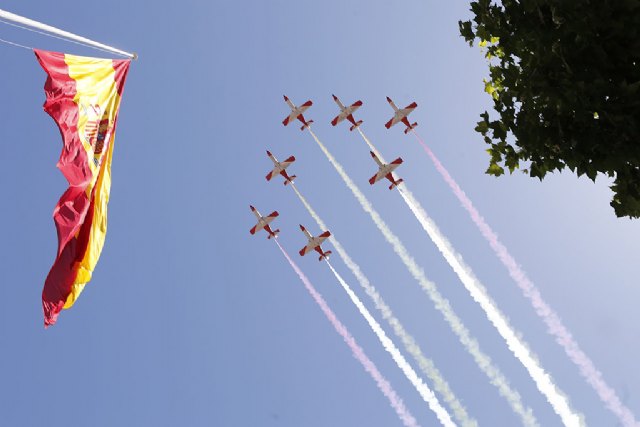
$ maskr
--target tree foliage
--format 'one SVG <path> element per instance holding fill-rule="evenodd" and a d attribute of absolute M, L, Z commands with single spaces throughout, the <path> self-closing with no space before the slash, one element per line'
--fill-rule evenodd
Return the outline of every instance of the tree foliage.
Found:
<path fill-rule="evenodd" d="M 548 172 L 561 171 L 566 167 L 580 176 L 585 174 L 594 181 L 599 172 L 614 178 L 612 206 L 617 216 L 640 217 L 640 0 L 503 0 L 497 4 L 489 0 L 472 1 L 473 21 L 459 22 L 460 34 L 472 45 L 477 39 L 489 61 L 490 78 L 485 83 L 485 89 L 493 98 L 498 118 L 493 120 L 484 112 L 476 128 L 489 146 L 490 162 L 486 173 L 499 176 L 507 169 L 511 172 L 523 165 L 525 173 L 542 180 Z"/>

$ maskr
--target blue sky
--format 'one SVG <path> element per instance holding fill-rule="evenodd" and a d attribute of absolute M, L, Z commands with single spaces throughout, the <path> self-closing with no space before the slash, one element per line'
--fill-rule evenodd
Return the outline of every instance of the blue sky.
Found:
<path fill-rule="evenodd" d="M 263 179 L 271 167 L 266 148 L 282 159 L 294 154 L 298 187 L 346 248 L 481 425 L 516 425 L 519 421 L 470 358 L 307 133 L 280 123 L 288 113 L 282 94 L 299 104 L 311 98 L 315 103 L 306 116 L 315 120 L 314 131 L 350 174 L 516 388 L 544 427 L 561 423 L 395 192 L 366 183 L 376 168 L 363 141 L 344 124 L 334 128 L 328 122 L 337 114 L 332 92 L 348 103 L 361 99 L 365 105 L 357 112 L 365 133 L 388 160 L 400 156 L 406 161 L 397 171 L 526 340 L 590 426 L 615 426 L 616 422 L 555 343 L 414 139 L 395 127 L 387 131 L 383 125 L 391 115 L 385 95 L 403 106 L 416 100 L 420 134 L 440 158 L 627 405 L 640 414 L 640 334 L 637 323 L 639 222 L 616 218 L 608 204 L 611 195 L 606 178 L 593 182 L 558 173 L 541 182 L 519 175 L 497 179 L 484 175 L 488 160 L 480 136 L 473 131 L 479 114 L 492 106 L 481 81 L 488 71 L 479 49 L 469 48 L 458 34 L 457 20 L 469 18 L 468 2 L 403 2 L 402 7 L 379 1 L 180 2 L 159 7 L 116 0 L 97 7 L 73 1 L 52 3 L 6 0 L 1 8 L 140 54 L 140 59 L 132 64 L 124 94 L 116 139 L 107 241 L 93 279 L 76 305 L 61 314 L 58 324 L 44 331 L 39 294 L 57 248 L 51 211 L 67 184 L 55 165 L 62 145 L 54 122 L 42 111 L 44 74 L 30 51 L 1 44 L 2 88 L 0 139 L 3 148 L 0 271 L 6 307 L 0 312 L 0 407 L 5 425 L 304 426 L 401 426 L 393 410 L 322 314 L 273 243 L 247 232 L 255 223 L 248 206 L 253 204 L 264 214 L 278 209 L 282 242 L 424 427 L 438 422 L 378 342 L 325 265 L 312 256 L 301 258 L 295 253 L 306 243 L 297 226 L 301 222 L 314 234 L 320 231 L 288 187 Z M 101 57 L 100 52 L 0 25 L 0 38 L 43 49 Z M 372 311 L 372 305 L 338 257 L 332 262 Z"/>

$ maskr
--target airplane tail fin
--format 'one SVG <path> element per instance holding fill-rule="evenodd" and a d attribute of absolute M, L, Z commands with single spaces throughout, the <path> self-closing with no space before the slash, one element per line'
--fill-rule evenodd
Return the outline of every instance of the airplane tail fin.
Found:
<path fill-rule="evenodd" d="M 304 126 L 301 126 L 300 130 L 303 131 L 304 131 L 305 128 L 309 128 L 311 123 L 315 122 L 313 120 L 309 120 L 302 125 Z"/>
<path fill-rule="evenodd" d="M 398 179 L 389 186 L 389 190 L 391 190 L 395 187 L 399 185 L 401 183 L 405 181 L 402 179 Z"/>
<path fill-rule="evenodd" d="M 281 232 L 279 231 L 281 230 L 277 229 L 275 230 L 274 230 L 272 234 L 270 233 L 267 238 L 270 239 L 273 237 L 274 238 L 278 237 L 276 236 Z"/>
<path fill-rule="evenodd" d="M 322 261 L 324 259 L 328 260 L 329 259 L 329 255 L 333 252 L 331 251 L 325 251 L 327 252 L 323 252 L 321 256 L 319 257 L 319 261 Z"/>
<path fill-rule="evenodd" d="M 415 122 L 412 124 L 403 131 L 405 132 L 403 133 L 408 134 L 409 131 L 414 129 L 414 128 L 418 126 L 417 122 Z"/>
<path fill-rule="evenodd" d="M 363 122 L 364 121 L 360 120 L 356 122 L 356 124 L 350 127 L 350 131 L 352 131 L 360 126 Z"/>
<path fill-rule="evenodd" d="M 298 177 L 295 175 L 293 175 L 288 178 L 290 179 L 285 179 L 284 184 L 285 186 L 292 182 L 293 185 L 294 180 Z"/>

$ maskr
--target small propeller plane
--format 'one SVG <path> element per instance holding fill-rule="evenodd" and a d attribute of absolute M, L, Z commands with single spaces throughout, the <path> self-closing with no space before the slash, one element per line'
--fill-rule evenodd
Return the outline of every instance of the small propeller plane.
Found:
<path fill-rule="evenodd" d="M 283 176 L 285 180 L 283 185 L 286 185 L 290 183 L 293 184 L 296 175 L 289 176 L 286 171 L 287 167 L 296 160 L 294 156 L 291 156 L 282 162 L 280 162 L 273 156 L 271 152 L 267 150 L 267 154 L 274 164 L 274 168 L 270 173 L 266 175 L 266 180 L 269 181 L 275 176 L 279 174 Z"/>
<path fill-rule="evenodd" d="M 357 101 L 348 107 L 345 107 L 341 102 L 337 96 L 332 95 L 334 100 L 341 110 L 339 115 L 334 118 L 330 123 L 334 126 L 346 119 L 354 125 L 350 127 L 350 131 L 352 131 L 360 126 L 364 122 L 361 120 L 356 122 L 352 114 L 363 104 L 361 100 Z"/>
<path fill-rule="evenodd" d="M 320 254 L 319 261 L 321 261 L 324 259 L 328 259 L 328 256 L 333 252 L 329 251 L 324 252 L 320 246 L 324 241 L 327 238 L 332 234 L 328 231 L 326 231 L 318 236 L 314 237 L 308 232 L 304 226 L 300 225 L 300 228 L 307 238 L 309 243 L 299 251 L 300 255 L 303 256 L 312 250 L 316 251 Z"/>
<path fill-rule="evenodd" d="M 417 122 L 412 123 L 411 125 L 407 117 L 418 105 L 414 102 L 402 109 L 398 109 L 392 100 L 388 96 L 387 98 L 388 102 L 394 110 L 394 114 L 393 118 L 388 121 L 385 125 L 387 129 L 399 122 L 405 123 L 406 127 L 404 131 L 405 134 L 417 127 Z"/>
<path fill-rule="evenodd" d="M 313 120 L 306 121 L 303 115 L 304 112 L 312 105 L 312 101 L 309 100 L 303 104 L 299 107 L 296 107 L 291 101 L 285 94 L 284 99 L 285 101 L 291 109 L 291 113 L 282 122 L 285 127 L 292 121 L 296 119 L 300 120 L 304 125 L 299 129 L 303 130 L 309 127 Z"/>
<path fill-rule="evenodd" d="M 381 162 L 374 152 L 370 151 L 372 157 L 379 167 L 378 171 L 369 181 L 371 185 L 380 180 L 386 178 L 392 183 L 389 187 L 390 191 L 391 190 L 398 185 L 403 182 L 403 179 L 395 179 L 392 172 L 403 162 L 402 158 L 398 158 L 389 164 L 385 164 Z"/>
<path fill-rule="evenodd" d="M 250 232 L 253 236 L 257 231 L 264 229 L 268 234 L 268 239 L 275 238 L 280 231 L 278 228 L 274 232 L 269 225 L 279 214 L 276 210 L 266 217 L 262 217 L 258 211 L 255 207 L 250 205 L 251 210 L 257 218 L 258 220 L 257 224 L 252 228 L 251 227 Z"/>

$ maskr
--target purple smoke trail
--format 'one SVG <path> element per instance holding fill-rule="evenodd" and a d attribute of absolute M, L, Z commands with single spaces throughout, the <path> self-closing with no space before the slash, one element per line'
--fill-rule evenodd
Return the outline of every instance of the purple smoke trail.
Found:
<path fill-rule="evenodd" d="M 309 280 L 295 263 L 284 249 L 276 238 L 274 240 L 289 263 L 304 284 L 306 288 L 328 319 L 350 348 L 355 358 L 362 364 L 365 369 L 372 377 L 382 392 L 389 400 L 391 405 L 394 409 L 405 426 L 410 427 L 420 427 L 416 420 L 405 406 L 402 400 L 397 394 L 391 385 L 378 370 L 376 366 L 368 357 L 344 325 L 340 322 L 322 297 L 313 286 Z"/>
<path fill-rule="evenodd" d="M 596 392 L 607 408 L 615 414 L 625 427 L 632 427 L 640 425 L 635 419 L 634 414 L 620 400 L 616 393 L 604 380 L 601 374 L 590 359 L 580 348 L 557 314 L 544 300 L 538 290 L 498 238 L 496 234 L 485 221 L 464 192 L 435 155 L 421 138 L 414 130 L 414 135 L 454 193 L 471 218 L 519 287 L 532 304 L 536 312 L 546 325 L 549 333 L 554 336 L 557 343 L 561 345 L 572 362 L 578 366 L 580 373 Z"/>

